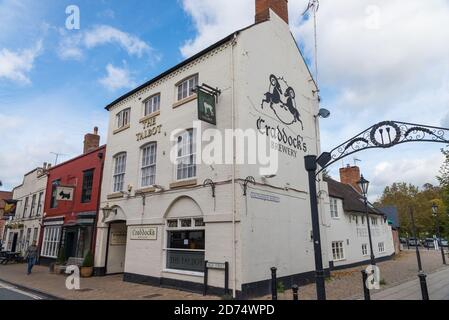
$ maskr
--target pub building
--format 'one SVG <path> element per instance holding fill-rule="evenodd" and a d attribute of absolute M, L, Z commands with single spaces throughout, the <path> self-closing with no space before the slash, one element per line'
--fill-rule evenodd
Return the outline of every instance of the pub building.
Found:
<path fill-rule="evenodd" d="M 122 273 L 124 281 L 174 287 L 202 292 L 206 272 L 210 293 L 224 294 L 225 265 L 229 267 L 229 290 L 234 297 L 243 298 L 270 293 L 271 267 L 276 267 L 278 276 L 288 288 L 292 283 L 303 284 L 314 279 L 314 256 L 307 173 L 304 168 L 304 155 L 320 153 L 318 118 L 319 104 L 318 89 L 289 28 L 287 0 L 256 0 L 256 20 L 253 25 L 237 31 L 110 103 L 106 108 L 109 112 L 108 147 L 106 154 L 96 241 L 95 272 L 99 275 Z M 271 138 L 268 149 L 279 158 L 276 172 L 262 172 L 260 166 L 247 161 L 237 162 L 241 150 L 231 138 L 231 155 L 227 154 L 223 142 L 223 163 L 205 163 L 201 155 L 209 146 L 200 143 L 202 134 L 208 129 L 215 130 L 216 137 L 226 137 L 225 130 L 246 130 Z M 328 272 L 331 258 L 326 232 L 331 218 L 327 185 L 321 179 L 318 183 L 321 232 L 324 266 Z M 195 124 L 200 120 L 201 129 Z"/>
<path fill-rule="evenodd" d="M 99 204 L 101 181 L 106 146 L 99 146 L 100 137 L 96 126 L 93 133 L 85 134 L 83 154 L 74 158 L 52 167 L 47 172 L 47 180 L 44 210 L 43 227 L 39 243 L 41 264 L 49 264 L 55 262 L 58 257 L 80 263 L 89 251 L 95 252 L 95 227 Z"/>

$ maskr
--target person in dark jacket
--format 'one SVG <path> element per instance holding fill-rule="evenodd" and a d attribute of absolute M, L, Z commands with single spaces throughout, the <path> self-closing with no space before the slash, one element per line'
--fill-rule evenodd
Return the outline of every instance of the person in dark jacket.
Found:
<path fill-rule="evenodd" d="M 36 245 L 36 241 L 33 241 L 31 246 L 29 246 L 26 252 L 26 256 L 25 256 L 27 263 L 27 273 L 28 275 L 31 274 L 32 269 L 35 264 L 36 264 L 38 256 L 38 249 Z"/>

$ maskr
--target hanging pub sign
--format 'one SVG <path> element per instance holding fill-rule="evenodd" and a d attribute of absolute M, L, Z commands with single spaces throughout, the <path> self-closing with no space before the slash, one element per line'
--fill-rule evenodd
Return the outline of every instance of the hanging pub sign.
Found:
<path fill-rule="evenodd" d="M 216 125 L 216 104 L 218 96 L 221 94 L 221 91 L 215 88 L 213 88 L 205 84 L 196 87 L 195 91 L 197 93 L 198 109 L 198 119 L 211 124 Z"/>
<path fill-rule="evenodd" d="M 74 189 L 74 187 L 58 186 L 56 190 L 56 200 L 59 201 L 73 201 Z"/>

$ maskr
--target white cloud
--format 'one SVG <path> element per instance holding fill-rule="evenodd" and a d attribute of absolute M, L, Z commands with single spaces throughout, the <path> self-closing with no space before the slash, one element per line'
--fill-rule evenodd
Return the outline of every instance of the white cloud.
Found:
<path fill-rule="evenodd" d="M 329 150 L 366 128 L 381 120 L 394 120 L 439 126 L 444 125 L 449 126 L 449 49 L 449 17 L 449 2 L 445 0 L 408 0 L 374 0 L 367 2 L 356 0 L 321 0 L 318 14 L 318 43 L 319 83 L 321 88 L 322 106 L 331 109 L 331 118 L 321 121 L 322 150 Z M 423 143 L 407 145 L 407 154 L 399 146 L 389 150 L 368 151 L 355 155 L 364 161 L 359 165 L 372 182 L 374 196 L 378 195 L 385 185 L 397 181 L 409 181 L 418 185 L 435 181 L 441 161 L 440 146 L 433 144 L 425 147 Z M 192 20 L 196 35 L 179 48 L 186 58 L 237 29 L 253 23 L 254 1 L 228 0 L 182 0 L 183 8 Z M 314 62 L 313 22 L 301 16 L 309 0 L 289 0 L 290 28 L 308 60 Z M 338 178 L 338 163 L 331 168 L 331 172 Z M 350 157 L 342 163 L 353 163 Z"/>
<path fill-rule="evenodd" d="M 102 45 L 111 44 L 118 45 L 131 56 L 136 56 L 140 58 L 144 56 L 149 56 L 153 60 L 157 60 L 158 56 L 155 54 L 155 50 L 148 44 L 136 36 L 125 32 L 111 26 L 105 25 L 98 25 L 86 31 L 75 32 L 77 31 L 68 32 L 63 29 L 60 30 L 61 39 L 58 46 L 58 53 L 61 58 L 66 60 L 70 59 L 79 60 L 84 56 L 84 49 L 91 49 Z"/>
<path fill-rule="evenodd" d="M 228 0 L 182 0 L 183 9 L 190 15 L 193 21 L 197 34 L 194 38 L 186 41 L 180 49 L 183 56 L 187 57 L 191 56 L 224 37 L 241 28 L 253 23 L 255 11 L 254 6 L 254 1 Z"/>
<path fill-rule="evenodd" d="M 85 133 L 92 132 L 94 126 L 98 126 L 102 139 L 101 143 L 105 143 L 108 119 L 108 115 L 106 111 L 93 105 L 91 101 L 82 99 L 76 89 L 70 89 L 43 95 L 39 94 L 21 99 L 20 97 L 9 103 L 3 103 L 0 112 L 0 137 L 7 142 L 5 148 L 6 152 L 0 152 L 0 178 L 4 185 L 2 189 L 9 190 L 22 182 L 23 174 L 39 166 L 44 162 L 54 162 L 56 157 L 49 152 L 56 152 L 65 154 L 60 160 L 65 161 L 82 153 L 83 147 L 83 137 Z M 83 106 L 82 112 L 79 108 L 73 108 L 74 105 Z M 42 121 L 35 119 L 45 119 L 45 126 Z M 30 108 L 30 100 L 33 104 L 33 108 Z"/>
<path fill-rule="evenodd" d="M 127 88 L 131 88 L 135 86 L 135 82 L 133 81 L 129 71 L 126 67 L 122 68 L 113 66 L 111 63 L 106 66 L 107 75 L 103 78 L 98 81 L 108 90 L 113 91 L 119 89 Z"/>
<path fill-rule="evenodd" d="M 32 69 L 36 58 L 40 53 L 42 49 L 42 41 L 38 41 L 33 48 L 26 49 L 20 50 L 15 52 L 5 48 L 0 51 L 0 79 L 2 78 L 22 84 L 30 84 L 31 82 L 28 75 Z"/>
<path fill-rule="evenodd" d="M 150 53 L 152 50 L 150 46 L 135 36 L 117 29 L 113 27 L 105 25 L 101 25 L 93 28 L 93 29 L 88 31 L 84 36 L 84 44 L 89 48 L 95 47 L 99 45 L 108 44 L 114 43 L 119 45 L 128 52 L 129 55 L 135 55 L 142 58 L 142 55 Z"/>

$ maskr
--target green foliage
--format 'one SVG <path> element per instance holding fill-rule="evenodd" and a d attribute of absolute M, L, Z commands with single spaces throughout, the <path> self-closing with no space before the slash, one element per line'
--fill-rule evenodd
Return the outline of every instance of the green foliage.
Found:
<path fill-rule="evenodd" d="M 383 286 L 387 284 L 385 280 L 383 279 L 382 278 L 379 282 L 380 285 Z"/>
<path fill-rule="evenodd" d="M 447 206 L 443 200 L 444 196 L 444 192 L 443 188 L 427 183 L 422 188 L 402 182 L 403 183 L 394 183 L 390 186 L 387 186 L 377 204 L 380 206 L 395 206 L 398 210 L 402 237 L 412 236 L 412 226 L 410 218 L 410 210 L 413 209 L 414 218 L 418 237 L 432 237 L 435 233 L 435 219 L 432 215 L 431 207 L 434 202 L 439 206 L 438 218 L 440 223 L 440 232 L 442 236 L 449 236 L 449 218 L 446 214 Z"/>
<path fill-rule="evenodd" d="M 93 267 L 94 265 L 94 259 L 93 255 L 91 251 L 88 251 L 85 257 L 84 258 L 83 262 L 82 267 Z"/>
<path fill-rule="evenodd" d="M 285 287 L 282 281 L 281 281 L 277 283 L 277 292 L 280 293 L 284 293 L 285 291 Z"/>
<path fill-rule="evenodd" d="M 66 261 L 65 252 L 64 247 L 60 247 L 59 249 L 58 256 L 56 262 L 56 264 L 61 265 L 65 263 Z"/>

